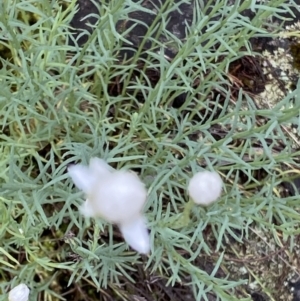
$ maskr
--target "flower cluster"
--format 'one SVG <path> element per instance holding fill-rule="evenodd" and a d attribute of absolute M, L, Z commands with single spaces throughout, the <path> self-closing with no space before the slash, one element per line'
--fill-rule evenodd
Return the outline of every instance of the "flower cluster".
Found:
<path fill-rule="evenodd" d="M 132 248 L 141 253 L 148 253 L 150 249 L 149 235 L 146 226 L 146 220 L 142 213 L 143 208 L 145 204 L 147 196 L 147 191 L 144 185 L 136 174 L 130 171 L 115 170 L 108 165 L 105 161 L 97 158 L 92 158 L 88 167 L 79 164 L 69 167 L 68 171 L 76 186 L 86 194 L 87 198 L 81 209 L 82 214 L 88 217 L 101 217 L 107 221 L 118 225 L 122 233 L 124 238 Z"/>
<path fill-rule="evenodd" d="M 87 217 L 100 217 L 113 224 L 117 224 L 126 242 L 135 250 L 141 253 L 148 253 L 150 250 L 150 243 L 149 234 L 146 225 L 146 219 L 142 213 L 147 197 L 147 191 L 144 185 L 136 174 L 130 171 L 116 170 L 109 166 L 104 160 L 97 158 L 92 158 L 88 167 L 80 164 L 69 166 L 68 172 L 76 186 L 84 192 L 86 196 L 86 200 L 80 209 L 81 213 Z M 188 192 L 193 202 L 206 206 L 216 201 L 221 194 L 223 182 L 218 173 L 205 171 L 194 175 L 190 181 L 188 187 Z"/>

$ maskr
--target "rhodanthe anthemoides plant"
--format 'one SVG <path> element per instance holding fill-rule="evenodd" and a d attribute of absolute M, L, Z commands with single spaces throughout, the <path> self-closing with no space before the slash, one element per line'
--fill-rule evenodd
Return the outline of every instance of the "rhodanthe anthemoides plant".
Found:
<path fill-rule="evenodd" d="M 30 291 L 26 284 L 21 283 L 12 289 L 9 293 L 8 297 L 8 301 L 28 301 Z"/>
<path fill-rule="evenodd" d="M 102 218 L 111 223 L 117 224 L 121 231 L 125 240 L 132 248 L 141 253 L 148 253 L 150 249 L 149 235 L 146 226 L 146 219 L 143 215 L 142 211 L 147 199 L 147 191 L 144 184 L 134 172 L 122 170 L 115 170 L 103 160 L 98 158 L 92 158 L 89 163 L 89 167 L 81 164 L 73 165 L 68 168 L 68 172 L 77 187 L 83 191 L 87 198 L 85 202 L 80 209 L 82 214 L 87 217 Z"/>

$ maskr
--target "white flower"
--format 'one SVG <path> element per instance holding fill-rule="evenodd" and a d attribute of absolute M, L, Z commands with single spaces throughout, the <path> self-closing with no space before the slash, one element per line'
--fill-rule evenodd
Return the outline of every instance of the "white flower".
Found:
<path fill-rule="evenodd" d="M 71 176 L 75 184 L 79 189 L 83 190 L 87 197 L 87 200 L 81 208 L 81 212 L 88 217 L 101 217 L 110 222 L 118 224 L 125 223 L 132 220 L 136 217 L 140 215 L 147 198 L 147 192 L 144 185 L 136 174 L 130 171 L 118 171 L 113 169 L 103 160 L 96 158 L 92 158 L 90 161 L 89 167 L 78 164 L 68 168 L 69 175 Z"/>
<path fill-rule="evenodd" d="M 145 254 L 149 253 L 150 249 L 149 233 L 148 232 L 146 225 L 146 219 L 142 216 L 141 216 L 128 223 L 122 224 L 119 227 L 122 234 L 125 240 L 132 248 L 140 253 Z"/>
<path fill-rule="evenodd" d="M 9 292 L 8 299 L 10 301 L 28 301 L 30 291 L 28 287 L 24 284 L 22 283 L 15 287 Z"/>
<path fill-rule="evenodd" d="M 147 192 L 145 186 L 136 174 L 130 171 L 115 170 L 108 165 L 104 160 L 96 158 L 92 158 L 88 167 L 80 164 L 69 167 L 68 172 L 77 187 L 82 190 L 86 194 L 87 198 L 85 202 L 80 209 L 82 214 L 88 217 L 102 217 L 107 221 L 113 223 L 118 224 L 126 242 L 134 249 L 141 253 L 148 253 L 150 249 L 149 236 L 146 226 L 146 221 L 142 215 L 142 211 L 147 197 Z"/>
<path fill-rule="evenodd" d="M 204 172 L 199 172 L 194 175 L 191 179 L 188 186 L 188 192 L 192 200 L 197 204 L 206 206 L 216 201 L 219 197 L 221 195 L 223 183 L 221 178 L 217 172 L 202 171 Z"/>

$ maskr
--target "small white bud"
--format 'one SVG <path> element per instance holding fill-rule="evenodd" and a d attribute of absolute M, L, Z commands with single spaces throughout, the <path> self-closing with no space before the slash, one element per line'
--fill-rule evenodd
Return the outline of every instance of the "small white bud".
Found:
<path fill-rule="evenodd" d="M 197 204 L 207 206 L 216 201 L 220 197 L 222 190 L 223 183 L 221 178 L 217 172 L 203 171 L 204 172 L 199 172 L 194 175 L 191 179 L 188 186 L 188 192 L 192 200 Z"/>
<path fill-rule="evenodd" d="M 79 165 L 73 165 L 69 167 L 68 168 L 68 172 L 72 179 L 74 183 L 79 189 L 85 191 L 83 192 L 88 193 L 90 191 L 93 184 L 93 181 L 94 179 L 88 167 L 84 166 L 77 164 Z"/>
<path fill-rule="evenodd" d="M 22 283 L 15 287 L 9 292 L 8 299 L 10 301 L 28 301 L 30 291 L 28 287 L 24 284 Z"/>
<path fill-rule="evenodd" d="M 68 168 L 68 172 L 76 186 L 87 194 L 89 194 L 92 189 L 96 183 L 98 178 L 103 177 L 112 173 L 115 170 L 107 164 L 104 160 L 97 158 L 91 158 L 90 163 L 88 167 L 80 164 L 72 165 Z"/>
<path fill-rule="evenodd" d="M 120 230 L 126 242 L 135 250 L 140 253 L 145 254 L 149 253 L 150 251 L 150 240 L 148 230 L 146 226 L 146 219 L 142 216 L 138 216 L 134 221 L 119 225 Z"/>

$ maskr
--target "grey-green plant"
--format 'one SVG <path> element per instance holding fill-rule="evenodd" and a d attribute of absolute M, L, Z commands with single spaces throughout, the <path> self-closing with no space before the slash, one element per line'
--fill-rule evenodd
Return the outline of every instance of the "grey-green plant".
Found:
<path fill-rule="evenodd" d="M 206 5 L 200 0 L 195 1 L 192 25 L 186 25 L 186 39 L 180 40 L 164 29 L 168 13 L 176 8 L 171 0 L 166 0 L 143 40 L 153 42 L 153 48 L 145 50 L 143 42 L 128 63 L 119 63 L 118 54 L 127 42 L 128 30 L 122 33 L 116 32 L 116 23 L 141 6 L 141 2 L 117 0 L 102 3 L 100 10 L 101 16 L 86 44 L 82 47 L 68 45 L 69 23 L 77 9 L 75 1 L 21 0 L 0 1 L 0 127 L 1 167 L 0 182 L 0 301 L 6 300 L 9 289 L 24 282 L 32 289 L 29 300 L 66 300 L 61 291 L 68 285 L 88 286 L 100 291 L 100 300 L 104 300 L 106 287 L 117 293 L 125 282 L 137 281 L 135 275 L 141 267 L 148 278 L 152 276 L 166 280 L 168 286 L 180 285 L 189 286 L 196 300 L 208 300 L 211 293 L 219 300 L 243 300 L 235 295 L 235 289 L 248 281 L 229 274 L 221 279 L 218 274 L 229 237 L 241 242 L 255 225 L 260 231 L 274 235 L 280 230 L 293 251 L 293 238 L 299 231 L 298 196 L 282 198 L 277 190 L 280 184 L 289 177 L 282 166 L 298 167 L 298 143 L 286 128 L 299 127 L 299 85 L 273 108 L 258 108 L 254 100 L 241 89 L 236 99 L 232 98 L 228 73 L 229 63 L 244 55 L 253 55 L 249 38 L 276 35 L 279 31 L 268 32 L 263 26 L 270 16 L 281 13 L 296 4 L 291 0 L 288 5 L 282 0 L 258 2 L 247 0 L 242 1 L 210 0 Z M 147 256 L 141 256 L 132 251 L 118 236 L 115 228 L 100 220 L 86 219 L 77 211 L 84 197 L 73 185 L 66 172 L 68 165 L 80 162 L 87 164 L 90 158 L 95 156 L 105 159 L 111 166 L 136 170 L 147 186 L 150 195 L 145 209 L 151 238 L 151 253 Z M 188 199 L 186 189 L 190 176 L 203 168 L 218 171 L 226 184 L 220 201 L 205 209 L 194 205 L 188 225 L 177 229 L 173 222 L 183 211 Z M 219 253 L 212 271 L 208 272 L 195 264 L 204 256 Z M 165 46 L 157 35 L 161 33 L 178 52 L 172 60 L 163 55 Z M 184 93 L 186 97 L 184 104 L 178 109 L 172 107 L 172 99 Z M 159 81 L 152 86 L 147 74 L 150 69 L 159 71 Z M 204 230 L 211 228 L 216 243 L 213 249 L 207 241 Z M 217 124 L 226 133 L 218 140 L 211 130 Z M 120 88 L 117 95 L 110 93 L 112 84 L 118 77 Z M 259 182 L 252 174 L 262 168 L 267 175 Z M 249 8 L 255 13 L 251 20 L 241 14 Z M 131 297 L 128 291 L 128 296 L 116 293 L 115 299 L 124 300 Z M 239 180 L 244 174 L 249 179 L 242 185 Z M 280 153 L 276 151 L 277 144 L 285 145 Z M 152 292 L 153 301 L 159 297 Z M 257 122 L 261 118 L 265 123 Z"/>

